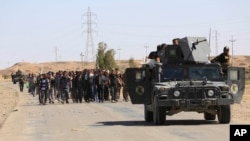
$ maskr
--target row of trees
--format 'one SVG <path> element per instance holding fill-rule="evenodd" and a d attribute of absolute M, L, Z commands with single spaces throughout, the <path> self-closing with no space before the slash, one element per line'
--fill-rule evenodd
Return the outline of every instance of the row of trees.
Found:
<path fill-rule="evenodd" d="M 115 58 L 115 53 L 116 53 L 114 49 L 107 49 L 107 44 L 105 42 L 101 42 L 97 44 L 99 45 L 98 46 L 96 60 L 96 65 L 98 69 L 109 69 L 109 70 L 113 68 L 117 68 L 119 69 L 116 63 Z M 136 65 L 133 58 L 130 58 L 129 61 L 129 67 L 135 67 Z"/>

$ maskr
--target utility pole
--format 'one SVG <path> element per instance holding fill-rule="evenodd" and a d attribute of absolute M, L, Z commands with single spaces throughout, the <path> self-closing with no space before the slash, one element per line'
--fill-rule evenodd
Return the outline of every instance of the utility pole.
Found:
<path fill-rule="evenodd" d="M 234 64 L 233 59 L 234 54 L 233 49 L 234 51 L 233 46 L 234 42 L 236 42 L 235 38 L 234 40 L 233 38 L 233 34 L 231 37 L 231 40 L 228 41 L 232 43 L 232 52 L 231 63 L 233 67 L 233 62 Z"/>
<path fill-rule="evenodd" d="M 150 47 L 146 44 L 144 47 L 146 50 L 146 55 L 144 60 L 146 63 L 147 59 L 147 54 L 148 56 L 147 49 Z"/>
<path fill-rule="evenodd" d="M 122 49 L 118 48 L 117 51 L 118 49 L 119 60 L 120 62 L 120 50 Z"/>
<path fill-rule="evenodd" d="M 143 47 L 146 49 L 146 57 L 148 55 L 147 50 L 149 47 L 147 44 Z"/>
<path fill-rule="evenodd" d="M 86 13 L 83 15 L 81 16 L 87 16 L 87 23 L 83 23 L 86 24 L 87 24 L 87 40 L 85 52 L 85 61 L 96 61 L 95 58 L 95 50 L 93 44 L 92 31 L 93 33 L 92 25 L 93 23 L 91 19 L 93 15 L 94 16 L 96 15 L 90 11 L 90 7 L 88 7 L 88 9 L 87 13 Z M 88 56 L 91 55 L 90 57 Z"/>
<path fill-rule="evenodd" d="M 211 41 L 211 27 L 209 30 L 209 46 L 210 50 L 208 58 L 210 58 L 211 48 L 211 43 L 210 45 Z"/>
<path fill-rule="evenodd" d="M 82 52 L 80 53 L 81 59 L 81 64 L 83 70 L 83 56 L 84 56 Z"/>
<path fill-rule="evenodd" d="M 219 55 L 218 54 L 218 34 L 216 29 L 215 31 L 215 51 L 216 49 L 215 56 Z"/>

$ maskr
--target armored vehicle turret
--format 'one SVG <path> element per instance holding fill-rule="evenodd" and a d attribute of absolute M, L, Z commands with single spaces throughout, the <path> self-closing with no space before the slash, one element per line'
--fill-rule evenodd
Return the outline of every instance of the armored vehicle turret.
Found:
<path fill-rule="evenodd" d="M 208 58 L 210 51 L 208 43 L 204 37 L 186 37 L 179 40 L 179 45 L 171 45 L 163 44 L 158 46 L 157 51 L 152 52 L 148 62 L 143 64 L 142 68 L 127 68 L 125 72 L 127 89 L 131 99 L 132 104 L 144 104 L 144 111 L 145 121 L 150 122 L 154 122 L 155 125 L 163 125 L 167 116 L 171 116 L 180 112 L 193 112 L 204 113 L 204 120 L 215 120 L 217 115 L 220 124 L 230 123 L 231 117 L 231 112 L 230 105 L 236 103 L 240 103 L 245 89 L 245 69 L 240 67 L 229 67 L 226 75 L 222 73 L 220 64 L 210 63 Z"/>

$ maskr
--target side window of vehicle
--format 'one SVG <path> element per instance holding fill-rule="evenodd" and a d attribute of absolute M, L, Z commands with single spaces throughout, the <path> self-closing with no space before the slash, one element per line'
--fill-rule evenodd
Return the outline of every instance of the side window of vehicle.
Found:
<path fill-rule="evenodd" d="M 146 79 L 146 75 L 145 70 L 141 71 L 136 71 L 135 73 L 135 77 L 137 82 L 140 81 L 144 81 Z"/>
<path fill-rule="evenodd" d="M 229 72 L 230 76 L 229 74 L 229 80 L 239 80 L 239 71 L 237 70 L 230 70 L 230 74 Z"/>

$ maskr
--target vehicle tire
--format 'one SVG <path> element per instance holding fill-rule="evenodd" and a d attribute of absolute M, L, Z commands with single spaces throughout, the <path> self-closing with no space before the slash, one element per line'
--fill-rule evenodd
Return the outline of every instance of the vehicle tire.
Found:
<path fill-rule="evenodd" d="M 230 122 L 231 118 L 231 112 L 230 105 L 221 105 L 219 109 L 218 110 L 218 115 L 217 113 L 219 123 L 222 124 L 228 124 Z"/>
<path fill-rule="evenodd" d="M 160 107 L 156 106 L 156 102 L 155 104 L 156 100 L 156 96 L 154 97 L 153 106 L 153 120 L 155 125 L 163 125 L 165 122 L 166 118 L 166 114 L 165 107 Z"/>
<path fill-rule="evenodd" d="M 146 105 L 144 105 L 144 117 L 146 122 L 152 122 L 153 120 L 153 112 L 152 111 L 148 111 L 146 107 Z"/>
<path fill-rule="evenodd" d="M 216 116 L 216 114 L 212 114 L 210 113 L 204 112 L 204 119 L 207 120 L 215 120 Z"/>

